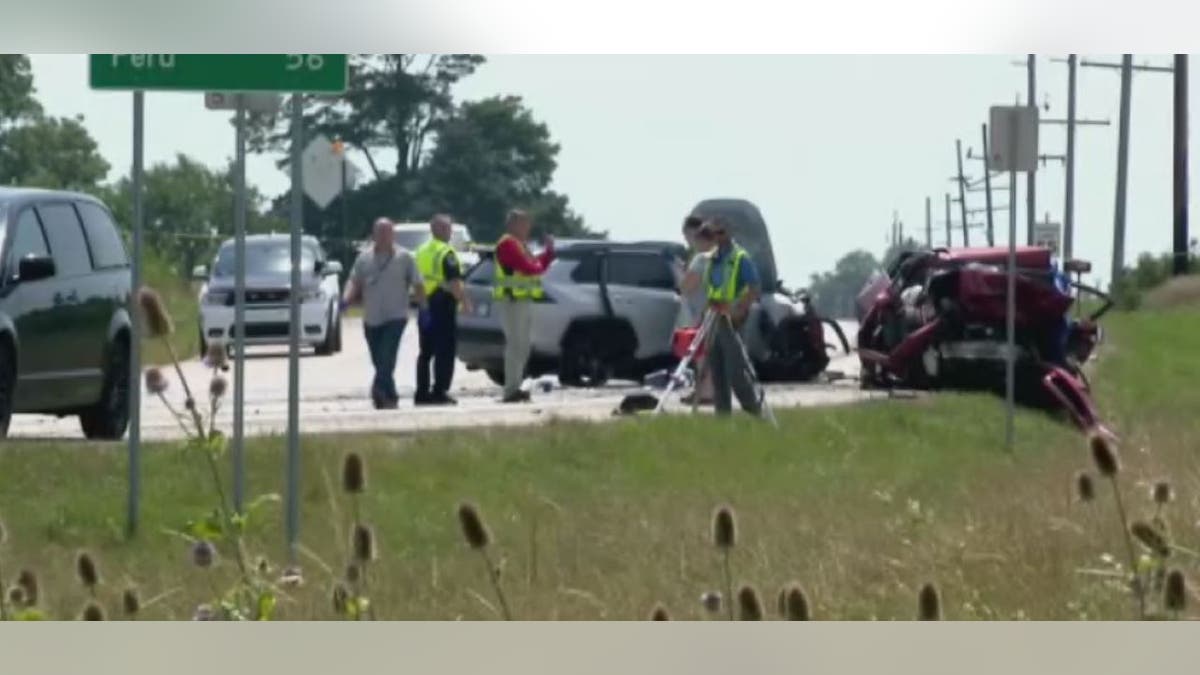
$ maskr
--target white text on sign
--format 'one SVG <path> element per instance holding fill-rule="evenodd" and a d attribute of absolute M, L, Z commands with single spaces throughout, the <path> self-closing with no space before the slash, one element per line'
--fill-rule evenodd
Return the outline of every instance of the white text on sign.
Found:
<path fill-rule="evenodd" d="M 114 54 L 112 57 L 112 63 L 113 67 L 119 67 L 121 58 L 126 58 L 131 66 L 136 69 L 155 69 L 159 68 L 164 69 L 173 69 L 175 66 L 175 54 L 132 54 L 124 55 Z"/>

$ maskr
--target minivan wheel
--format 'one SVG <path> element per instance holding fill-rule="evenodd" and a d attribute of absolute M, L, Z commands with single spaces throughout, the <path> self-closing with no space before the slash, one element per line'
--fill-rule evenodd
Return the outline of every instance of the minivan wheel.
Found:
<path fill-rule="evenodd" d="M 80 414 L 81 427 L 86 438 L 90 440 L 119 440 L 124 436 L 128 428 L 130 413 L 130 368 L 128 346 L 124 339 L 114 343 L 110 350 L 101 399 L 93 406 Z"/>
<path fill-rule="evenodd" d="M 14 350 L 6 341 L 0 340 L 0 439 L 6 438 L 15 404 L 16 367 Z"/>

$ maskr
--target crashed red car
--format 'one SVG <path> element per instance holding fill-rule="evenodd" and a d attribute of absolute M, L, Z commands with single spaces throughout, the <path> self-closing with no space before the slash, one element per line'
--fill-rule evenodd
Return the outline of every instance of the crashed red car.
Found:
<path fill-rule="evenodd" d="M 900 255 L 888 271 L 869 280 L 858 298 L 860 328 L 858 339 L 863 387 L 931 389 L 942 388 L 1004 390 L 1006 361 L 1007 247 L 908 251 Z M 1112 306 L 1111 300 L 1098 290 L 1069 280 L 1066 274 L 1083 270 L 1087 263 L 1069 261 L 1062 271 L 1055 266 L 1051 250 L 1039 247 L 1019 247 L 1016 252 L 1016 394 L 1020 403 L 1065 414 L 1083 431 L 1103 430 L 1090 395 L 1090 387 L 1082 369 L 1102 337 L 1097 321 Z M 1100 307 L 1085 318 L 1071 316 L 1076 299 L 1074 291 L 1100 297 Z"/>

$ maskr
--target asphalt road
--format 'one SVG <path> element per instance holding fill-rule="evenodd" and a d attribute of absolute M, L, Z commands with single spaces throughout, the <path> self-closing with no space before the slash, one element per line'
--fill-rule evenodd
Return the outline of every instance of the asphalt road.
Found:
<path fill-rule="evenodd" d="M 359 319 L 347 319 L 344 325 L 344 352 L 325 358 L 302 352 L 300 380 L 300 425 L 302 434 L 359 431 L 412 431 L 426 429 L 538 424 L 553 419 L 610 420 L 622 396 L 642 389 L 631 383 L 613 383 L 600 389 L 554 389 L 548 392 L 535 392 L 532 404 L 505 405 L 498 402 L 499 391 L 481 371 L 471 372 L 459 363 L 453 387 L 459 406 L 440 408 L 414 408 L 411 402 L 417 346 L 416 324 L 411 322 L 403 337 L 396 375 L 401 395 L 405 397 L 399 410 L 375 411 L 367 398 L 372 371 Z M 284 434 L 287 428 L 288 363 L 285 348 L 248 349 L 245 380 L 245 427 L 247 435 Z M 879 394 L 860 391 L 854 378 L 841 381 L 768 386 L 768 400 L 775 408 L 853 403 Z M 10 438 L 81 438 L 76 419 L 21 415 L 13 419 Z M 162 401 L 144 394 L 142 437 L 148 440 L 174 439 L 183 435 L 178 424 Z M 197 359 L 184 364 L 182 369 L 193 390 L 207 391 L 211 372 Z M 837 354 L 828 370 L 840 371 L 853 378 L 857 372 L 857 357 Z M 181 409 L 184 391 L 172 369 L 164 369 L 170 383 L 167 395 L 173 405 Z M 218 428 L 232 429 L 232 416 L 227 402 L 226 407 L 218 413 Z M 853 336 L 855 326 L 850 321 L 842 325 L 848 336 Z M 691 411 L 675 402 L 674 411 Z"/>

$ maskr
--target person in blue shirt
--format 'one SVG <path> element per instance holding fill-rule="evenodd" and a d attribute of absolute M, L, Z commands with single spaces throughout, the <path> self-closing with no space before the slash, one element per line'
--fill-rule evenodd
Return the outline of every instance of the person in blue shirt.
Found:
<path fill-rule="evenodd" d="M 760 292 L 760 277 L 750 255 L 733 240 L 727 222 L 719 217 L 705 223 L 701 230 L 716 242 L 716 248 L 712 251 L 704 277 L 708 311 L 717 315 L 708 347 L 707 368 L 712 377 L 715 410 L 718 415 L 727 415 L 732 413 L 732 398 L 735 394 L 743 410 L 755 416 L 762 416 L 762 403 L 756 391 L 753 369 L 740 339 L 739 332 Z"/>

